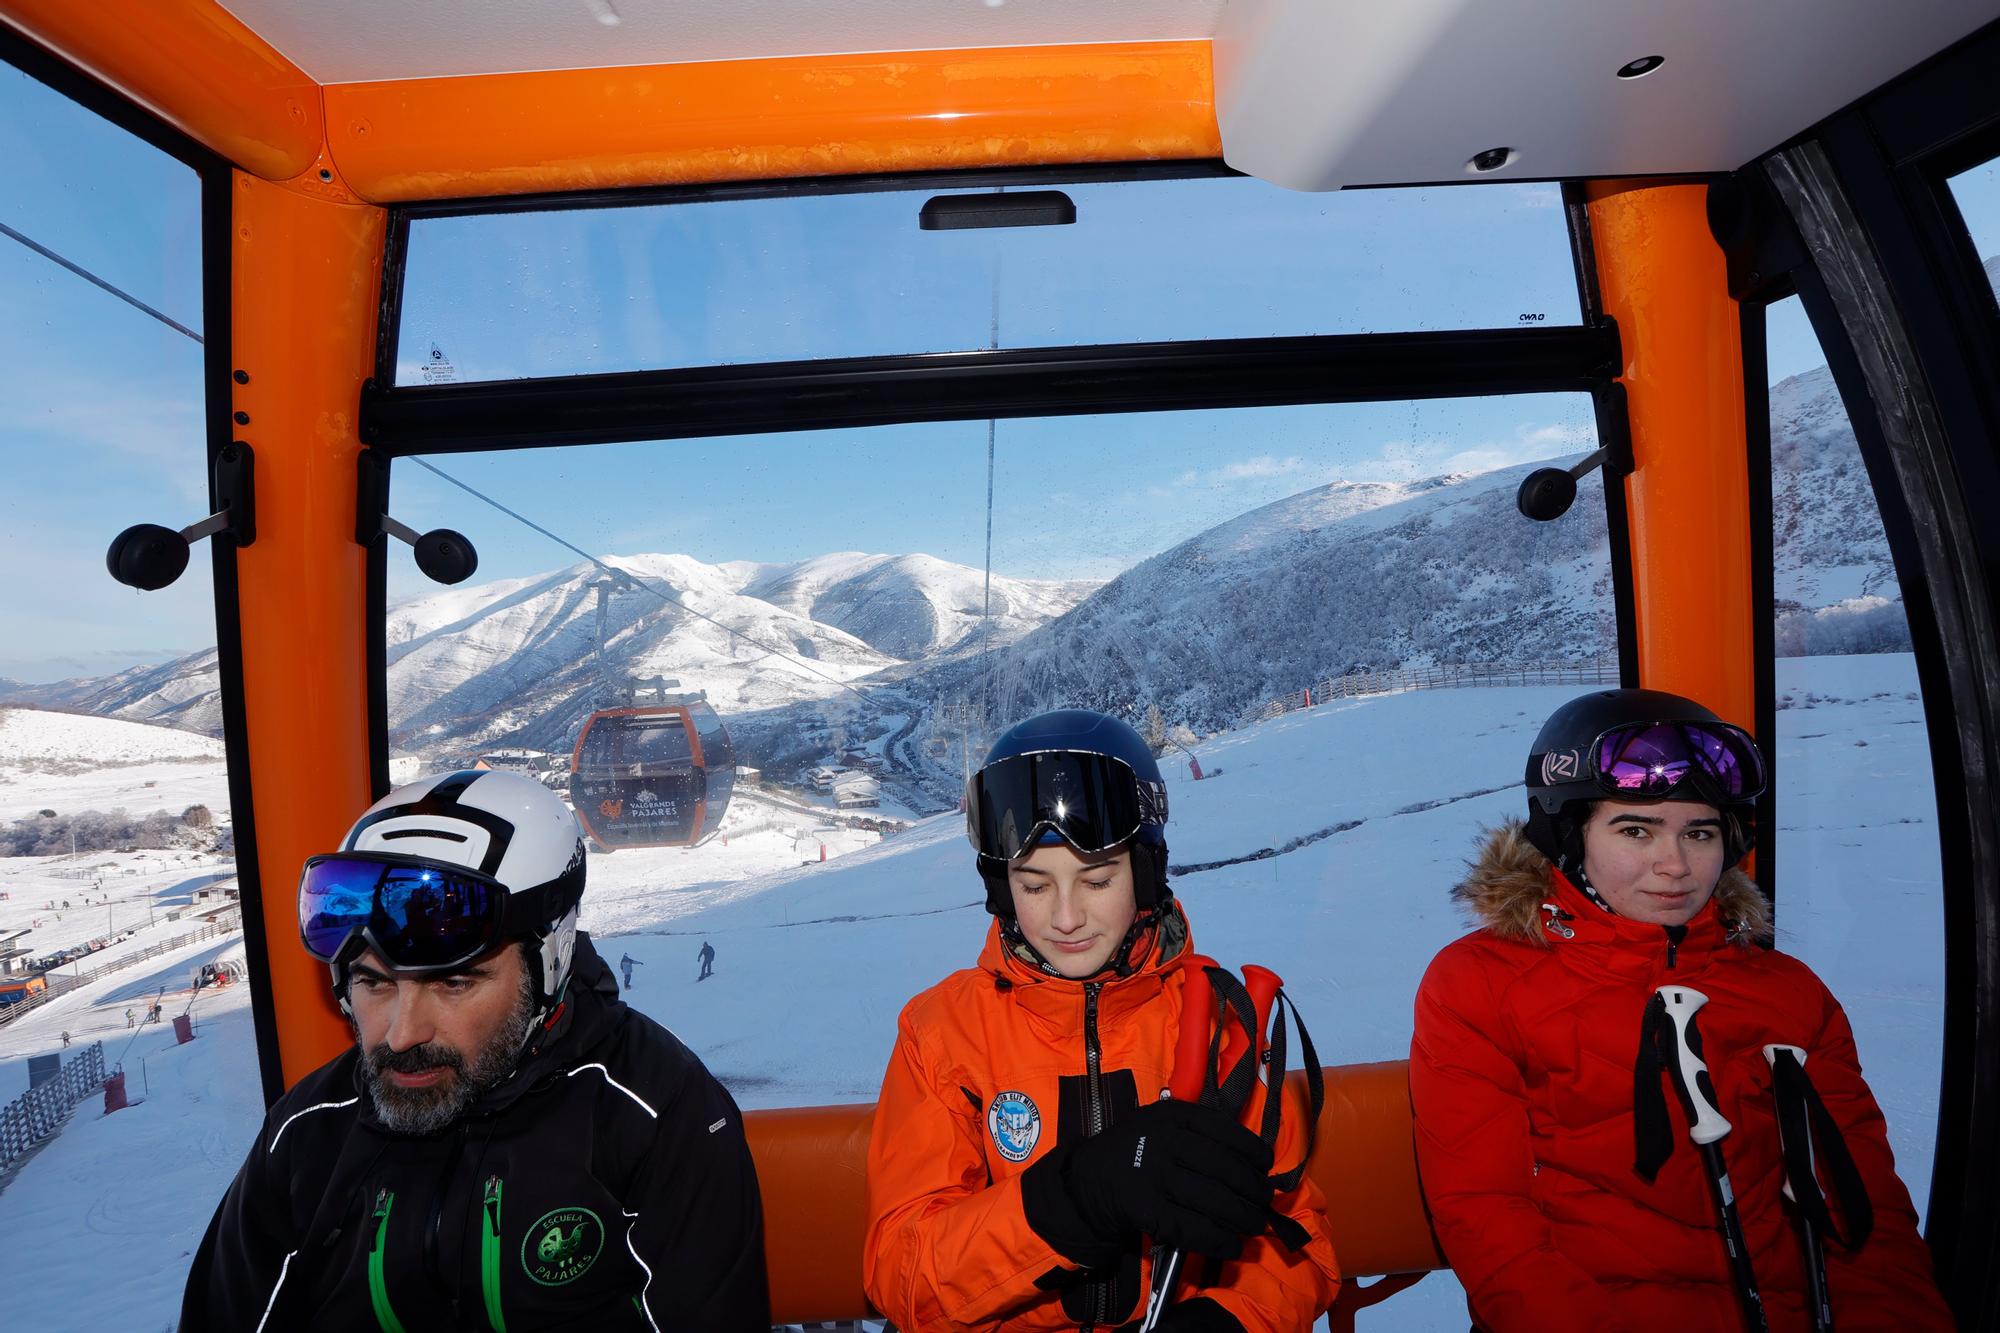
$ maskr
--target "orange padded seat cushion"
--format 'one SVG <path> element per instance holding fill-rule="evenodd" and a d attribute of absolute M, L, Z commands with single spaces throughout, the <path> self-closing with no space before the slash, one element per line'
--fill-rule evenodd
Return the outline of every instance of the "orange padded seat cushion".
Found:
<path fill-rule="evenodd" d="M 865 1215 L 865 1162 L 874 1106 L 852 1105 L 751 1112 L 745 1116 L 763 1200 L 773 1319 L 781 1323 L 856 1319 L 869 1315 L 861 1285 L 861 1254 Z M 1328 1200 L 1332 1234 L 1344 1277 L 1427 1271 L 1445 1266 L 1429 1228 L 1418 1187 L 1405 1060 L 1325 1069 L 1326 1096 L 1311 1173 Z"/>

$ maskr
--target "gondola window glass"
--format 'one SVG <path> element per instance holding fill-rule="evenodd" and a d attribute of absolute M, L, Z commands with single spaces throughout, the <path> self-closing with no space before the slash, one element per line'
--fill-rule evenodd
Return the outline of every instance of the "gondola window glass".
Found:
<path fill-rule="evenodd" d="M 1559 188 L 1546 184 L 1294 193 L 1245 177 L 1067 184 L 1074 224 L 925 231 L 918 215 L 939 191 L 922 188 L 459 216 L 417 216 L 411 223 L 395 382 L 403 385 L 980 349 L 1434 329 L 1538 328 L 1579 323 L 1579 302 Z"/>
<path fill-rule="evenodd" d="M 0 606 L 0 1171 L 8 1305 L 47 1327 L 157 1327 L 177 1310 L 188 1261 L 264 1112 L 249 1000 L 214 642 L 215 616 L 206 546 L 172 587 L 141 595 L 106 576 L 106 545 L 118 531 L 141 520 L 180 527 L 207 513 L 200 180 L 194 170 L 3 62 L 0 69 L 0 454 L 0 561 L 8 580 Z M 21 1137 L 29 1097 L 46 1097 L 64 1087 L 54 1133 Z M 103 1074 L 121 1073 L 128 1107 L 107 1113 Z M 44 1060 L 60 1072 L 31 1095 Z"/>
<path fill-rule="evenodd" d="M 1768 308 L 1775 588 L 1778 945 L 1812 965 L 1846 1007 L 1866 1075 L 1886 1114 L 1897 1166 L 1921 1214 L 1927 1200 L 1935 1141 L 1943 1011 L 1943 935 L 1938 830 L 1925 716 L 1908 623 L 1879 508 L 1845 408 L 1797 297 Z"/>
<path fill-rule="evenodd" d="M 1950 188 L 1988 282 L 2000 294 L 2000 161 L 1990 160 L 1951 179 Z"/>

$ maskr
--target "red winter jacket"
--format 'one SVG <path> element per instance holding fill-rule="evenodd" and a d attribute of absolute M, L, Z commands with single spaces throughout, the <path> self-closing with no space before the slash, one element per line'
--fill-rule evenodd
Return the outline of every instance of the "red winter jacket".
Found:
<path fill-rule="evenodd" d="M 1722 1144 L 1770 1325 L 1774 1330 L 1809 1329 L 1801 1249 L 1781 1195 L 1782 1173 L 1765 1043 L 1789 1043 L 1807 1050 L 1805 1069 L 1842 1132 L 1874 1205 L 1874 1232 L 1857 1255 L 1826 1242 L 1835 1323 L 1844 1332 L 1951 1328 L 1906 1190 L 1896 1175 L 1883 1117 L 1862 1076 L 1848 1020 L 1824 984 L 1799 960 L 1756 946 L 1769 930 L 1763 895 L 1740 871 L 1730 871 L 1676 948 L 1664 928 L 1608 914 L 1567 883 L 1514 825 L 1495 831 L 1470 877 L 1453 892 L 1485 925 L 1438 953 L 1417 994 L 1410 1078 L 1421 1179 L 1441 1245 L 1467 1291 L 1474 1320 L 1488 1331 L 1740 1329 L 1741 1320 L 1706 1175 L 1675 1097 L 1666 1091 L 1675 1150 L 1651 1185 L 1634 1170 L 1634 1071 L 1644 1010 L 1656 987 L 1678 981 L 1709 996 L 1698 1021 L 1721 1112 L 1734 1127 Z"/>
<path fill-rule="evenodd" d="M 1007 950 L 995 922 L 975 968 L 955 972 L 905 1006 L 878 1104 L 868 1158 L 864 1280 L 870 1300 L 905 1333 L 979 1329 L 1050 1330 L 1091 1326 L 1086 1312 L 1100 1293 L 1111 1313 L 1102 1333 L 1142 1314 L 1151 1258 L 1134 1252 L 1093 1279 L 1029 1227 L 1023 1210 L 1021 1174 L 1063 1139 L 1080 1134 L 1087 1089 L 1086 1040 L 1093 1009 L 1100 1054 L 1099 1096 L 1112 1121 L 1159 1097 L 1171 1070 L 1180 1023 L 1183 971 L 1172 963 L 1193 947 L 1177 912 L 1147 964 L 1128 977 L 1090 983 L 1051 976 Z M 1334 1301 L 1338 1276 L 1320 1192 L 1309 1177 L 1272 1205 L 1304 1225 L 1312 1240 L 1300 1253 L 1286 1251 L 1271 1234 L 1246 1241 L 1241 1256 L 1178 1288 L 1178 1297 L 1207 1296 L 1252 1333 L 1304 1330 Z M 1275 1158 L 1280 1171 L 1298 1162 L 1304 1149 L 1305 1099 L 1288 1094 Z"/>

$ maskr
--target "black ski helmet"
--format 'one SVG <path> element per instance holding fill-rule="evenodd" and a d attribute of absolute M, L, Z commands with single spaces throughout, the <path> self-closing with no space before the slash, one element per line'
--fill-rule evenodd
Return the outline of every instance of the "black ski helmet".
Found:
<path fill-rule="evenodd" d="M 1167 793 L 1156 759 L 1144 739 L 1129 724 L 1093 710 L 1072 708 L 1044 712 L 1012 726 L 993 743 L 981 766 L 967 783 L 966 804 L 969 838 L 977 851 L 978 868 L 986 887 L 988 912 L 1005 919 L 1013 918 L 1013 905 L 1007 877 L 1007 857 L 995 854 L 981 834 L 982 811 L 989 771 L 1005 761 L 1043 755 L 1097 756 L 1113 762 L 1101 768 L 1107 782 L 1132 785 L 1112 794 L 1119 808 L 1133 810 L 1135 829 L 1117 840 L 1131 850 L 1136 903 L 1142 919 L 1171 902 L 1164 828 L 1167 818 Z M 1012 853 L 1017 857 L 1029 853 L 1037 842 L 1031 835 L 1044 828 L 1062 835 L 1054 819 L 1027 817 L 1015 821 L 1028 841 Z M 1080 852 L 1098 851 L 1102 847 L 1081 847 Z"/>
<path fill-rule="evenodd" d="M 1526 834 L 1531 844 L 1575 882 L 1583 871 L 1583 806 L 1606 799 L 1646 803 L 1645 795 L 1609 793 L 1598 781 L 1595 748 L 1606 733 L 1625 727 L 1681 723 L 1729 730 L 1757 757 L 1754 741 L 1701 704 L 1670 692 L 1622 687 L 1580 696 L 1560 706 L 1545 722 L 1532 745 L 1524 776 L 1528 800 Z M 1727 864 L 1734 865 L 1755 846 L 1755 797 L 1763 788 L 1761 758 L 1757 758 L 1757 781 L 1747 795 L 1732 797 L 1696 767 L 1667 795 L 1658 799 L 1712 804 L 1723 816 Z"/>

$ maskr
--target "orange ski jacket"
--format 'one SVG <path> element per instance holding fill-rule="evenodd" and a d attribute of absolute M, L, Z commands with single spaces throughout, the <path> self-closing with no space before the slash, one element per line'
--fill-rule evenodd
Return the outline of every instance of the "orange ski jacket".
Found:
<path fill-rule="evenodd" d="M 994 922 L 976 967 L 955 972 L 905 1006 L 877 1108 L 868 1160 L 868 1228 L 864 1244 L 865 1285 L 871 1302 L 906 1333 L 940 1330 L 1114 1328 L 1141 1315 L 1150 1280 L 1150 1256 L 1128 1253 L 1117 1269 L 1080 1270 L 1031 1229 L 1024 1216 L 1020 1176 L 1059 1142 L 1082 1136 L 1085 1112 L 1093 1096 L 1111 1123 L 1159 1097 L 1168 1082 L 1180 1023 L 1183 974 L 1176 961 L 1192 949 L 1182 917 L 1161 933 L 1172 941 L 1129 977 L 1085 982 L 1054 977 L 1010 952 Z M 1301 1252 L 1289 1252 L 1270 1234 L 1246 1240 L 1239 1258 L 1216 1266 L 1191 1259 L 1177 1297 L 1208 1296 L 1253 1333 L 1304 1329 L 1332 1303 L 1339 1281 L 1321 1194 L 1308 1177 L 1273 1205 L 1302 1224 L 1312 1239 Z M 1305 1147 L 1306 1100 L 1292 1093 L 1286 1100 L 1275 1169 L 1295 1165 Z M 1093 1037 L 1099 1054 L 1093 1080 L 1087 1056 Z"/>
<path fill-rule="evenodd" d="M 1786 1204 L 1766 1043 L 1796 1044 L 1808 1052 L 1804 1068 L 1841 1131 L 1874 1207 L 1874 1232 L 1855 1255 L 1828 1238 L 1825 1245 L 1834 1318 L 1842 1332 L 1951 1328 L 1907 1192 L 1896 1175 L 1884 1119 L 1863 1077 L 1845 1012 L 1808 966 L 1756 943 L 1770 935 L 1765 901 L 1753 882 L 1732 869 L 1676 947 L 1663 927 L 1614 916 L 1591 904 L 1511 825 L 1495 831 L 1469 878 L 1454 891 L 1485 926 L 1444 948 L 1429 967 L 1417 995 L 1410 1078 L 1421 1179 L 1441 1246 L 1468 1293 L 1472 1316 L 1487 1331 L 1740 1329 L 1742 1321 L 1704 1167 L 1675 1096 L 1666 1090 L 1674 1150 L 1651 1185 L 1635 1171 L 1634 1076 L 1643 1012 L 1656 986 L 1679 982 L 1709 996 L 1698 1023 L 1720 1110 L 1734 1128 L 1721 1143 L 1771 1329 L 1809 1329 L 1802 1250 Z"/>

